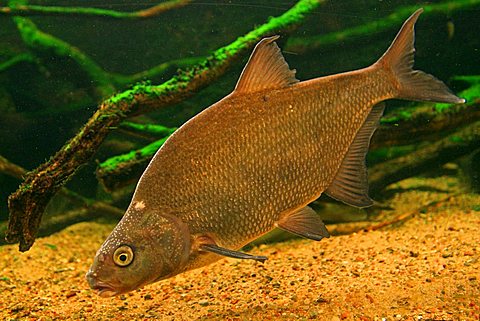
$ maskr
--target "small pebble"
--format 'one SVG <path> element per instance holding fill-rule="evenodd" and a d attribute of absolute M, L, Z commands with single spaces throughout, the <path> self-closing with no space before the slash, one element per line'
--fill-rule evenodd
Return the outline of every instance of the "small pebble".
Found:
<path fill-rule="evenodd" d="M 208 300 L 201 300 L 197 303 L 201 306 L 208 306 L 209 304 Z"/>
<path fill-rule="evenodd" d="M 320 296 L 314 301 L 317 303 L 327 303 L 328 301 L 328 300 Z"/>
<path fill-rule="evenodd" d="M 66 298 L 69 298 L 77 295 L 76 291 L 69 291 L 65 294 Z"/>

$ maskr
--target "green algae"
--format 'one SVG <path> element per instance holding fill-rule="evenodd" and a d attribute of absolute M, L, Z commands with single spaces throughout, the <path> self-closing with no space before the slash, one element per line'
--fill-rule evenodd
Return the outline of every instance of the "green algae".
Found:
<path fill-rule="evenodd" d="M 0 64 L 0 72 L 2 72 L 12 67 L 13 66 L 18 64 L 22 62 L 27 62 L 31 63 L 35 62 L 35 60 L 34 56 L 28 53 L 23 53 L 11 58 L 8 60 Z"/>
<path fill-rule="evenodd" d="M 392 116 L 387 116 L 383 117 L 380 121 L 381 124 L 395 124 L 399 122 L 411 119 L 412 115 L 412 112 L 407 110 L 401 110 L 397 112 Z"/>
<path fill-rule="evenodd" d="M 449 137 L 451 142 L 456 143 L 460 143 L 464 142 L 464 139 L 462 137 L 454 135 L 452 135 Z"/>
<path fill-rule="evenodd" d="M 177 128 L 172 128 L 154 124 L 140 124 L 132 122 L 125 121 L 120 124 L 121 129 L 122 128 L 123 128 L 151 134 L 159 136 L 168 136 L 172 134 Z"/>
<path fill-rule="evenodd" d="M 458 96 L 466 100 L 465 104 L 434 103 L 433 108 L 430 112 L 426 112 L 419 109 L 418 105 L 403 108 L 395 111 L 389 115 L 385 115 L 380 121 L 381 124 L 388 125 L 397 125 L 398 123 L 411 121 L 415 118 L 421 117 L 432 119 L 436 117 L 443 117 L 448 113 L 452 114 L 457 113 L 466 108 L 478 108 L 478 102 L 480 95 L 480 76 L 476 75 L 470 75 L 466 76 L 457 76 L 453 77 L 453 80 L 458 81 L 462 81 L 468 84 L 468 88 L 458 93 Z"/>
<path fill-rule="evenodd" d="M 453 80 L 466 82 L 469 86 L 468 88 L 460 92 L 458 96 L 465 99 L 467 105 L 474 105 L 480 98 L 480 75 L 469 75 L 467 76 L 457 76 L 453 77 Z M 457 105 L 453 104 L 437 103 L 435 106 L 435 110 L 441 113 L 447 112 L 453 107 Z"/>
<path fill-rule="evenodd" d="M 408 145 L 404 146 L 400 146 L 384 147 L 375 149 L 368 152 L 367 157 L 368 157 L 367 162 L 370 165 L 374 165 L 374 164 L 382 162 L 386 160 L 395 158 L 403 156 L 416 150 L 417 146 L 415 145 Z"/>
<path fill-rule="evenodd" d="M 52 244 L 48 243 L 45 243 L 44 246 L 49 248 L 50 249 L 54 250 L 58 250 L 58 249 L 57 245 Z"/>
<path fill-rule="evenodd" d="M 281 31 L 283 32 L 294 27 L 323 2 L 316 0 L 301 0 L 289 10 L 279 17 L 271 17 L 268 22 L 260 26 L 243 36 L 238 38 L 230 44 L 214 51 L 211 55 L 201 62 L 194 66 L 178 72 L 174 77 L 160 85 L 155 86 L 142 83 L 135 84 L 132 89 L 114 95 L 107 100 L 105 104 L 118 105 L 124 103 L 134 105 L 138 102 L 135 98 L 141 96 L 143 105 L 149 105 L 149 101 L 163 99 L 169 100 L 168 97 L 175 93 L 200 89 L 203 85 L 203 81 L 207 73 L 215 78 L 224 72 L 231 61 L 242 54 L 254 45 L 263 37 L 275 34 Z"/>
<path fill-rule="evenodd" d="M 21 17 L 14 17 L 13 20 L 16 24 L 24 43 L 34 51 L 51 51 L 57 56 L 62 57 L 66 57 L 75 61 L 88 75 L 94 82 L 101 97 L 106 97 L 110 95 L 114 92 L 114 88 L 112 84 L 112 80 L 108 74 L 89 57 L 77 48 L 49 34 L 40 31 L 34 23 L 30 19 Z"/>
<path fill-rule="evenodd" d="M 151 158 L 164 143 L 168 138 L 167 136 L 140 149 L 131 151 L 125 154 L 120 155 L 112 157 L 101 163 L 100 163 L 98 167 L 100 171 L 107 172 L 117 170 L 123 168 L 127 164 L 133 161 L 138 160 L 142 160 L 146 158 Z"/>

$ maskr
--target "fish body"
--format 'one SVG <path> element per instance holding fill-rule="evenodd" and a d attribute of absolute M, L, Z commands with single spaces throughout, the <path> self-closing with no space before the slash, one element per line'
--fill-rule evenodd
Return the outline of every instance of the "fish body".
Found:
<path fill-rule="evenodd" d="M 319 197 L 331 183 L 358 130 L 364 122 L 372 106 L 385 99 L 393 96 L 393 88 L 386 82 L 379 86 L 374 84 L 385 75 L 381 69 L 370 69 L 302 82 L 282 89 L 268 89 L 241 95 L 233 94 L 216 103 L 175 132 L 156 155 L 142 177 L 132 202 L 144 202 L 147 207 L 168 209 L 176 213 L 177 217 L 187 224 L 192 235 L 210 234 L 221 247 L 237 249 L 271 230 L 282 215 L 304 207 Z M 140 188 L 148 185 L 155 188 Z"/>
<path fill-rule="evenodd" d="M 329 236 L 320 219 L 307 205 L 324 193 L 353 206 L 364 207 L 372 204 L 368 191 L 365 157 L 370 139 L 383 112 L 384 100 L 394 98 L 459 103 L 464 101 L 453 95 L 443 83 L 428 74 L 413 70 L 413 27 L 422 10 L 418 10 L 406 22 L 387 52 L 372 66 L 355 71 L 299 82 L 288 66 L 275 43 L 276 37 L 265 38 L 255 48 L 233 92 L 188 121 L 173 134 L 158 151 L 140 179 L 130 205 L 121 221 L 99 250 L 87 277 L 91 286 L 103 296 L 116 295 L 218 260 L 222 255 L 264 261 L 265 257 L 250 255 L 236 250 L 276 227 L 315 240 Z"/>

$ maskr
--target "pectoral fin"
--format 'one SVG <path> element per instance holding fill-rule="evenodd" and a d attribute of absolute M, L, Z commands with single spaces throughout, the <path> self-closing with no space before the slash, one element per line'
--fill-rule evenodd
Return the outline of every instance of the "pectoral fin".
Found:
<path fill-rule="evenodd" d="M 220 247 L 215 244 L 203 244 L 199 246 L 199 249 L 204 251 L 211 252 L 216 254 L 233 258 L 242 259 L 249 259 L 257 261 L 264 263 L 267 258 L 268 257 L 262 256 L 256 256 L 252 255 L 242 252 L 228 249 Z"/>
<path fill-rule="evenodd" d="M 276 223 L 276 226 L 286 231 L 300 236 L 306 238 L 318 241 L 325 237 L 327 238 L 330 236 L 325 226 L 320 217 L 314 210 L 307 206 L 286 216 Z"/>

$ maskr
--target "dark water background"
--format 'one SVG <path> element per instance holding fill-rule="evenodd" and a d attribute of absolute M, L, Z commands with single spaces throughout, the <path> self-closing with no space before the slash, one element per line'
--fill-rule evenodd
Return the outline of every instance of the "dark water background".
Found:
<path fill-rule="evenodd" d="M 231 42 L 263 23 L 271 16 L 279 16 L 293 5 L 296 1 L 195 1 L 183 8 L 172 10 L 152 19 L 116 20 L 99 17 L 43 17 L 37 16 L 31 17 L 39 29 L 77 47 L 107 71 L 122 74 L 132 74 L 171 60 L 187 57 L 206 56 L 214 50 Z M 94 94 L 91 82 L 75 63 L 47 52 L 35 53 L 41 60 L 42 69 L 33 64 L 20 64 L 0 74 L 0 155 L 27 169 L 33 169 L 46 160 L 74 135 L 95 110 L 99 100 Z M 447 82 L 454 75 L 480 75 L 480 3 L 470 8 L 448 14 L 422 15 L 416 26 L 416 68 L 426 71 Z M 372 63 L 385 51 L 400 27 L 399 23 L 388 30 L 358 37 L 354 40 L 327 46 L 301 53 L 287 51 L 283 53 L 291 67 L 297 69 L 297 77 L 301 80 L 364 67 Z M 401 6 L 437 3 L 442 1 L 347 0 L 343 1 L 326 1 L 290 36 L 299 37 L 329 33 L 365 23 L 388 15 Z M 187 101 L 148 115 L 149 120 L 168 126 L 178 126 L 231 91 L 248 56 L 235 64 L 226 75 Z M 84 166 L 67 186 L 92 199 L 105 194 L 98 185 L 95 176 L 96 160 L 102 161 L 110 156 L 143 146 L 145 142 L 130 140 L 121 146 L 117 143 L 126 138 L 114 132 L 88 166 Z M 11 17 L 0 16 L 0 63 L 29 50 L 24 44 Z M 149 7 L 159 1 L 110 1 L 107 6 L 104 1 L 49 1 L 47 5 L 74 6 L 87 6 L 124 11 L 133 11 Z M 0 222 L 7 219 L 7 197 L 20 185 L 18 180 L 0 174 Z M 151 80 L 153 84 L 159 84 L 171 77 L 175 72 L 174 68 Z M 463 89 L 461 83 L 450 82 L 449 86 L 455 91 Z M 393 102 L 388 105 L 392 110 L 401 103 Z M 284 46 L 284 38 L 279 41 L 280 48 Z M 126 205 L 128 195 L 119 206 Z M 44 4 L 39 1 L 30 4 Z M 6 1 L 0 1 L 2 7 Z"/>

